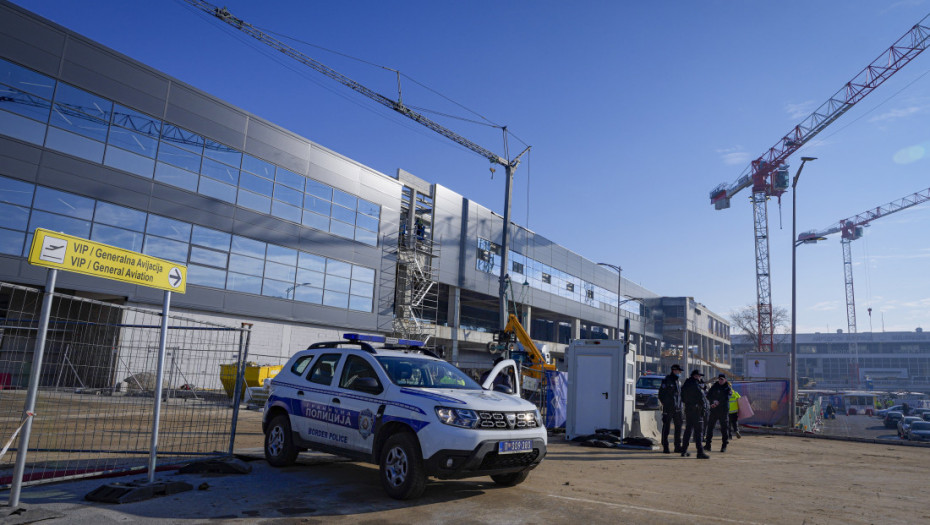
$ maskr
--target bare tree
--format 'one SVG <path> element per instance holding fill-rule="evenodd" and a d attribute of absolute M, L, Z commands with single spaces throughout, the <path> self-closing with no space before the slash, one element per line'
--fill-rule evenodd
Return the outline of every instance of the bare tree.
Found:
<path fill-rule="evenodd" d="M 732 325 L 736 330 L 749 336 L 754 344 L 756 351 L 759 351 L 758 344 L 759 337 L 758 330 L 758 321 L 757 306 L 752 303 L 731 312 L 729 317 Z M 790 332 L 790 316 L 786 308 L 778 306 L 773 307 L 773 314 L 774 338 L 773 343 L 778 344 L 787 342 Z"/>

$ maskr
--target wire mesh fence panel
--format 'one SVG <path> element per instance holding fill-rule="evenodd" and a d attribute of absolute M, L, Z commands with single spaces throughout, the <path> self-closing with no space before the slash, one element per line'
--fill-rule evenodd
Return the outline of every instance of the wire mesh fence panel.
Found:
<path fill-rule="evenodd" d="M 151 441 L 161 321 L 161 312 L 55 293 L 53 299 L 24 479 L 25 484 L 127 471 L 146 470 Z M 158 467 L 167 467 L 203 457 L 228 453 L 233 416 L 232 391 L 235 383 L 221 379 L 222 365 L 231 365 L 234 371 L 246 349 L 246 330 L 169 315 L 158 446 Z M 42 295 L 40 291 L 0 282 L 0 440 L 7 441 L 21 423 L 34 353 Z M 9 486 L 20 444 L 16 442 L 0 461 L 0 487 Z"/>

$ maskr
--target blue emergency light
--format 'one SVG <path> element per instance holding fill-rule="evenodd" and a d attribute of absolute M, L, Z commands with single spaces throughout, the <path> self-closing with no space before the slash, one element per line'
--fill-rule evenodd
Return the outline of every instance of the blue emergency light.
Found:
<path fill-rule="evenodd" d="M 369 342 L 417 347 L 424 346 L 424 342 L 420 341 L 394 338 L 377 335 L 369 335 L 353 333 L 345 333 L 342 338 L 350 341 L 361 342 Z"/>

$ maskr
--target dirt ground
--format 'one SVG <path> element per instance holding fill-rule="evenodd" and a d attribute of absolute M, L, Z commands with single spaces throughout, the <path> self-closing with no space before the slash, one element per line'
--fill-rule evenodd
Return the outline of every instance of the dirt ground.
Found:
<path fill-rule="evenodd" d="M 726 453 L 712 452 L 710 461 L 652 452 L 586 448 L 564 442 L 558 435 L 551 438 L 548 457 L 523 485 L 501 489 L 486 479 L 430 482 L 422 499 L 402 503 L 386 497 L 380 487 L 376 467 L 320 454 L 302 453 L 299 464 L 282 470 L 269 467 L 261 458 L 260 412 L 242 411 L 236 449 L 252 458 L 253 473 L 243 476 L 201 477 L 187 474 L 193 486 L 208 482 L 209 488 L 133 504 L 104 506 L 83 502 L 83 495 L 102 483 L 96 480 L 25 488 L 22 499 L 28 506 L 59 511 L 66 515 L 43 523 L 278 523 L 567 523 L 693 523 L 706 520 L 727 523 L 848 524 L 930 523 L 927 492 L 930 469 L 930 448 L 766 435 L 747 435 L 733 442 Z"/>

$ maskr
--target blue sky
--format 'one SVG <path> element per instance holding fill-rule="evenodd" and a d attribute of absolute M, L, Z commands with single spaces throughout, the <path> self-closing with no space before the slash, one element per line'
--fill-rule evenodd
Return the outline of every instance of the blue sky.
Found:
<path fill-rule="evenodd" d="M 531 158 L 518 169 L 514 191 L 513 220 L 592 260 L 621 264 L 625 277 L 663 295 L 690 295 L 722 315 L 756 300 L 751 206 L 745 191 L 734 198 L 731 210 L 714 211 L 707 194 L 718 183 L 734 181 L 747 166 L 930 11 L 929 1 L 874 2 L 865 0 L 596 2 L 510 1 L 435 2 L 431 1 L 257 2 L 226 0 L 231 13 L 257 26 L 398 70 L 510 130 L 533 147 Z M 500 213 L 504 206 L 502 169 L 491 179 L 488 161 L 247 39 L 193 13 L 179 1 L 131 2 L 111 0 L 17 0 L 17 4 L 386 174 L 400 168 L 450 188 Z M 805 167 L 798 193 L 798 231 L 827 227 L 841 219 L 930 186 L 930 53 L 922 54 L 791 158 L 792 174 L 804 155 L 820 158 Z M 876 221 L 852 247 L 860 331 L 899 330 L 930 329 L 930 207 L 930 203 Z M 826 242 L 799 248 L 798 330 L 823 332 L 847 328 L 841 251 L 837 235 Z M 778 202 L 769 202 L 773 303 L 790 308 L 790 193 L 783 198 L 780 227 Z M 390 72 L 312 47 L 300 47 L 310 55 L 387 96 L 396 97 L 396 77 Z M 402 83 L 405 104 L 481 120 L 405 78 Z M 440 122 L 494 152 L 504 153 L 499 129 L 437 117 Z M 524 146 L 510 138 L 511 157 Z"/>

